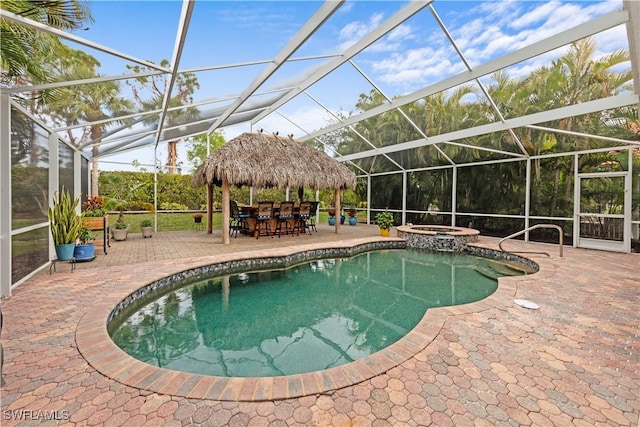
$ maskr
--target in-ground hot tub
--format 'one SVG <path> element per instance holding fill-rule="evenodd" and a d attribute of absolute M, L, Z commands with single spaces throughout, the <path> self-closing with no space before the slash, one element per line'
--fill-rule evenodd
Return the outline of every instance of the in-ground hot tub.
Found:
<path fill-rule="evenodd" d="M 408 248 L 422 249 L 438 251 L 462 251 L 468 243 L 478 241 L 479 231 L 471 228 L 458 227 L 435 225 L 405 225 L 397 228 L 397 233 L 398 237 L 405 239 Z"/>

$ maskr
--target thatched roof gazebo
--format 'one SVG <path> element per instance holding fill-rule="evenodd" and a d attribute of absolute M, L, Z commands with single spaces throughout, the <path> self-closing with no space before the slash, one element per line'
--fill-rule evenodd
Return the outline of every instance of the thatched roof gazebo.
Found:
<path fill-rule="evenodd" d="M 335 204 L 336 211 L 340 212 L 340 190 L 356 187 L 356 176 L 351 170 L 325 153 L 292 138 L 262 133 L 244 133 L 229 141 L 207 157 L 203 164 L 194 172 L 193 187 L 208 186 L 208 232 L 212 232 L 212 201 L 213 185 L 222 185 L 223 243 L 229 243 L 229 185 L 242 186 L 292 188 L 308 187 L 314 189 L 332 188 L 336 191 Z M 339 230 L 339 221 L 336 221 L 336 234 Z"/>

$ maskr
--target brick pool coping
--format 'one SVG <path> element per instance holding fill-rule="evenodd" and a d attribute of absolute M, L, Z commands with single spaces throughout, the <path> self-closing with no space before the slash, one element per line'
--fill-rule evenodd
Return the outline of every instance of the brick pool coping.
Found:
<path fill-rule="evenodd" d="M 481 301 L 452 307 L 441 307 L 429 309 L 415 328 L 402 338 L 384 349 L 354 362 L 325 370 L 295 375 L 274 377 L 224 377 L 193 374 L 152 366 L 138 360 L 125 353 L 111 339 L 107 330 L 108 321 L 115 307 L 136 291 L 169 275 L 204 266 L 268 257 L 289 257 L 306 252 L 330 249 L 342 250 L 384 242 L 403 242 L 398 238 L 369 237 L 342 242 L 304 245 L 271 249 L 267 252 L 238 252 L 192 260 L 181 267 L 174 267 L 174 271 L 150 272 L 139 280 L 133 280 L 121 286 L 89 308 L 78 324 L 75 335 L 77 347 L 83 358 L 95 369 L 110 379 L 138 389 L 181 397 L 227 401 L 259 401 L 287 399 L 322 393 L 354 385 L 382 374 L 408 360 L 426 347 L 438 334 L 448 318 L 496 308 L 505 309 L 512 304 L 512 300 L 516 293 L 518 280 L 531 280 L 532 275 L 503 277 L 498 280 L 498 287 L 494 293 Z M 551 264 L 541 259 L 536 277 L 546 276 L 555 270 Z"/>

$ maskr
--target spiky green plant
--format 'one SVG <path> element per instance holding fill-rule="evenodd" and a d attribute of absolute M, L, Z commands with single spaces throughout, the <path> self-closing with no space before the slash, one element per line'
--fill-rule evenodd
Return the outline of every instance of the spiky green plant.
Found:
<path fill-rule="evenodd" d="M 81 221 L 80 217 L 77 213 L 77 208 L 79 203 L 79 199 L 72 199 L 70 193 L 63 188 L 60 193 L 54 194 L 53 206 L 48 209 L 48 215 L 50 223 L 51 234 L 56 245 L 75 243 L 78 237 L 81 226 Z"/>

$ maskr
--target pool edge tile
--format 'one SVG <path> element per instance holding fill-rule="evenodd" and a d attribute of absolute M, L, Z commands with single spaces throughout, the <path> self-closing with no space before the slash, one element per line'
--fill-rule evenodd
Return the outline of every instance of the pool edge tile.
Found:
<path fill-rule="evenodd" d="M 271 394 L 271 398 L 275 400 L 280 399 L 285 399 L 289 397 L 288 388 L 288 383 L 286 377 L 280 376 L 278 377 L 273 377 Z"/>
<path fill-rule="evenodd" d="M 304 389 L 302 379 L 302 375 L 291 375 L 286 377 L 287 389 L 287 398 L 299 397 L 304 395 Z"/>
<path fill-rule="evenodd" d="M 221 396 L 228 381 L 228 377 L 222 377 L 202 376 L 203 386 L 208 384 L 207 390 L 203 392 L 200 396 L 200 398 L 203 398 L 215 400 L 219 400 L 220 396 Z M 191 397 L 190 395 L 186 397 Z"/>
<path fill-rule="evenodd" d="M 240 390 L 238 395 L 237 400 L 245 401 L 253 399 L 258 385 L 258 378 L 250 377 L 252 378 L 244 378 L 240 387 Z"/>
<path fill-rule="evenodd" d="M 251 401 L 263 401 L 272 399 L 273 381 L 272 377 L 262 377 L 257 379 L 256 388 L 255 386 L 254 395 Z"/>

